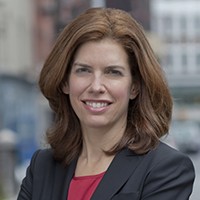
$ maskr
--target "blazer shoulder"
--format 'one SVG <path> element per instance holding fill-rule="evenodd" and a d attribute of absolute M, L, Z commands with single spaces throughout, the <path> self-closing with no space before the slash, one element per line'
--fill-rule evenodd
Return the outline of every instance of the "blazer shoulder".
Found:
<path fill-rule="evenodd" d="M 155 150 L 156 153 L 160 152 L 158 153 L 162 154 L 166 154 L 170 156 L 171 156 L 175 157 L 173 156 L 184 157 L 188 157 L 187 155 L 176 149 L 163 142 L 160 141 L 156 149 Z"/>
<path fill-rule="evenodd" d="M 188 155 L 185 154 L 176 149 L 173 148 L 166 144 L 162 142 L 160 142 L 158 146 L 153 150 L 148 153 L 149 154 L 148 156 L 156 163 L 161 163 L 159 162 L 166 163 L 171 163 L 173 166 L 175 164 L 179 165 L 180 163 L 184 163 L 185 166 L 189 168 L 194 168 L 193 164 L 191 160 Z"/>
<path fill-rule="evenodd" d="M 153 150 L 146 154 L 141 164 L 145 173 L 145 187 L 143 191 L 143 195 L 144 199 L 169 199 L 184 200 L 189 199 L 189 195 L 191 194 L 195 175 L 194 167 L 192 162 L 189 156 L 171 147 L 164 143 L 160 142 L 158 146 Z"/>
<path fill-rule="evenodd" d="M 42 171 L 41 169 L 46 169 L 47 165 L 49 167 L 47 168 L 55 166 L 57 163 L 58 162 L 54 159 L 53 154 L 53 150 L 51 149 L 40 149 L 36 151 L 33 155 L 31 161 L 31 166 L 35 169 L 40 169 Z"/>
<path fill-rule="evenodd" d="M 52 160 L 53 158 L 53 150 L 49 148 L 45 149 L 40 149 L 35 152 L 33 156 L 34 157 L 35 157 L 40 160 L 46 160 L 44 161 L 48 160 Z"/>

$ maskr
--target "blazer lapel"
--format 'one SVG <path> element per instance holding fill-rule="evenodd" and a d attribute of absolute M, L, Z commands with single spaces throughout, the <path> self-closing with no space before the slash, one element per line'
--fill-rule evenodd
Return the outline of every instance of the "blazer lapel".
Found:
<path fill-rule="evenodd" d="M 55 177 L 53 187 L 52 198 L 50 199 L 55 200 L 67 200 L 67 196 L 70 183 L 71 180 L 74 174 L 75 169 L 77 160 L 74 160 L 69 166 L 65 167 L 59 163 L 57 163 L 55 172 L 54 177 Z"/>
<path fill-rule="evenodd" d="M 91 199 L 92 200 L 98 200 L 111 199 L 112 196 L 119 190 L 136 168 L 138 165 L 141 159 L 141 157 L 127 149 L 124 149 L 116 155 L 110 166 L 106 172 L 102 180 L 98 186 Z"/>
<path fill-rule="evenodd" d="M 77 162 L 77 159 L 73 160 L 67 168 L 66 171 L 65 181 L 63 187 L 62 185 L 63 190 L 61 191 L 63 191 L 62 196 L 62 200 L 66 200 L 68 195 L 68 191 L 70 186 L 70 183 L 74 175 Z"/>

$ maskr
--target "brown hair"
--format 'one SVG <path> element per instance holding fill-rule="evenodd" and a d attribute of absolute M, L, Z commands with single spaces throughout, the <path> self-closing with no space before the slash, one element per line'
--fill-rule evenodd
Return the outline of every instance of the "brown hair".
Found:
<path fill-rule="evenodd" d="M 54 151 L 55 158 L 60 161 L 66 164 L 79 155 L 82 147 L 82 135 L 79 120 L 72 108 L 68 96 L 62 92 L 62 88 L 69 74 L 73 57 L 80 45 L 88 41 L 96 41 L 105 38 L 110 38 L 116 41 L 123 46 L 129 57 L 132 75 L 138 86 L 138 95 L 134 100 L 130 100 L 127 122 L 127 127 L 123 137 L 108 153 L 113 154 L 126 147 L 140 154 L 145 153 L 154 148 L 157 144 L 160 138 L 168 132 L 169 124 L 171 119 L 172 105 L 172 99 L 162 69 L 157 61 L 155 56 L 146 38 L 142 27 L 127 13 L 118 9 L 104 8 L 90 8 L 75 19 L 62 31 L 57 40 L 54 47 L 46 61 L 40 74 L 39 85 L 43 94 L 48 100 L 51 108 L 54 112 L 56 117 L 53 126 L 47 132 L 47 139 Z"/>

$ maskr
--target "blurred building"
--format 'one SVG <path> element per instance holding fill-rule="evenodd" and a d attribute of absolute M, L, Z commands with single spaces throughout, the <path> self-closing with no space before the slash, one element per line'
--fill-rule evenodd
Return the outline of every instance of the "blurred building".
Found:
<path fill-rule="evenodd" d="M 34 15 L 33 14 L 32 25 L 32 29 L 33 35 L 32 33 L 33 47 L 32 45 L 33 53 L 33 58 L 34 72 L 36 77 L 37 77 L 42 67 L 42 66 L 52 47 L 55 39 L 55 21 L 57 5 L 56 6 L 55 0 L 34 0 L 32 3 L 32 8 Z"/>
<path fill-rule="evenodd" d="M 12 130 L 16 134 L 16 138 L 18 138 L 18 147 L 17 151 L 18 155 L 18 164 L 30 158 L 35 150 L 41 143 L 42 135 L 47 125 L 48 118 L 46 108 L 43 104 L 41 96 L 38 90 L 36 80 L 34 75 L 37 68 L 37 61 L 42 60 L 36 52 L 39 49 L 43 48 L 35 42 L 38 35 L 37 28 L 34 26 L 35 20 L 36 1 L 28 0 L 0 0 L 0 97 L 1 101 L 0 108 L 0 131 L 4 129 Z M 47 52 L 43 53 L 40 52 L 42 56 Z M 51 47 L 49 43 L 47 47 Z"/>
<path fill-rule="evenodd" d="M 31 18 L 32 20 L 32 12 L 31 1 L 23 0 L 14 0 L 16 1 L 8 0 L 0 0 L 0 73 L 12 74 L 16 75 L 23 74 L 27 74 L 33 66 L 32 65 L 32 23 Z"/>
<path fill-rule="evenodd" d="M 176 106 L 175 118 L 182 119 L 191 119 L 200 121 L 200 1 L 194 0 L 151 0 L 151 11 L 151 28 L 153 33 L 162 41 L 163 45 L 163 50 L 164 54 L 161 58 L 161 63 L 166 73 L 169 83 L 171 89 L 175 100 Z"/>
<path fill-rule="evenodd" d="M 60 33 L 60 32 L 68 23 L 82 12 L 91 6 L 91 2 L 90 0 L 57 0 L 56 3 L 56 19 L 55 23 L 56 29 L 56 33 Z M 96 5 L 100 2 L 94 1 L 92 3 Z"/>
<path fill-rule="evenodd" d="M 128 12 L 143 26 L 146 31 L 149 31 L 150 29 L 150 1 L 148 0 L 122 0 L 105 0 L 105 7 L 117 8 L 120 9 L 124 10 Z"/>

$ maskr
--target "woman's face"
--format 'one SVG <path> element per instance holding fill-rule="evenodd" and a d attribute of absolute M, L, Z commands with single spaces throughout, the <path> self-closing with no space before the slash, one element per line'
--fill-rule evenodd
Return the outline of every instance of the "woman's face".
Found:
<path fill-rule="evenodd" d="M 66 85 L 63 89 L 64 93 L 69 94 L 71 104 L 80 121 L 82 127 L 98 128 L 102 127 L 107 128 L 112 127 L 117 123 L 122 125 L 126 125 L 127 116 L 129 99 L 135 98 L 136 92 L 132 83 L 132 78 L 128 61 L 128 56 L 122 46 L 113 40 L 109 39 L 104 39 L 100 41 L 92 41 L 84 44 L 77 50 L 70 74 L 68 83 Z"/>

